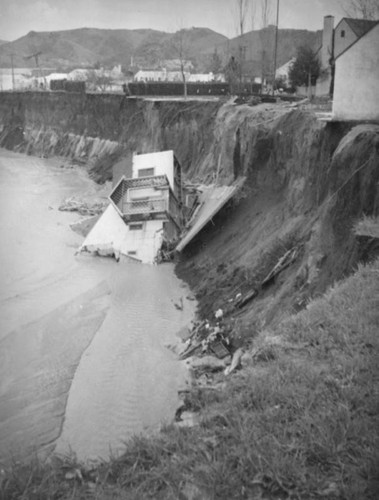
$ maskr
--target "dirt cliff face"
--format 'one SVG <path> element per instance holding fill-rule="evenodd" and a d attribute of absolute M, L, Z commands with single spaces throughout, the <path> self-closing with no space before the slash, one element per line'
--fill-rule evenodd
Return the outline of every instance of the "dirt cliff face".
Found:
<path fill-rule="evenodd" d="M 359 260 L 371 258 L 379 250 L 375 241 L 366 241 L 363 247 L 353 235 L 352 226 L 362 215 L 378 214 L 379 208 L 379 126 L 320 122 L 312 111 L 296 109 L 286 104 L 262 104 L 254 107 L 211 101 L 146 101 L 115 95 L 48 93 L 0 93 L 0 145 L 30 154 L 66 156 L 88 165 L 91 174 L 99 183 L 111 179 L 113 165 L 121 158 L 129 158 L 133 152 L 149 152 L 172 148 L 182 165 L 186 179 L 191 181 L 229 183 L 239 176 L 246 176 L 245 187 L 237 198 L 226 206 L 186 249 L 180 257 L 178 273 L 189 281 L 200 300 L 200 313 L 207 317 L 220 307 L 232 317 L 241 334 L 251 334 L 266 324 L 278 321 L 285 315 L 306 306 L 309 297 L 324 291 L 327 286 L 351 272 Z M 262 285 L 272 268 L 288 254 L 295 256 L 281 271 Z M 235 306 L 236 294 L 245 295 L 256 290 L 256 298 L 240 309 Z"/>
<path fill-rule="evenodd" d="M 103 182 L 112 178 L 112 164 L 117 158 L 128 157 L 135 151 L 143 153 L 167 149 L 173 149 L 185 172 L 196 169 L 212 143 L 213 126 L 214 118 L 221 103 L 216 101 L 145 101 L 138 99 L 127 99 L 124 95 L 106 94 L 72 94 L 61 92 L 30 92 L 24 93 L 2 92 L 0 96 L 0 146 L 6 147 L 30 154 L 45 156 L 58 155 L 89 163 L 97 182 Z"/>
<path fill-rule="evenodd" d="M 228 182 L 242 174 L 248 178 L 240 199 L 228 205 L 184 252 L 178 267 L 179 274 L 192 284 L 200 301 L 200 313 L 210 318 L 218 308 L 223 308 L 238 326 L 233 329 L 249 336 L 267 324 L 278 321 L 289 313 L 305 307 L 310 297 L 322 292 L 335 281 L 351 273 L 359 260 L 373 258 L 378 252 L 378 246 L 373 240 L 362 247 L 352 232 L 354 222 L 364 215 L 378 214 L 379 208 L 379 126 L 319 122 L 314 113 L 282 107 L 279 111 L 270 106 L 252 108 L 223 106 L 218 113 L 215 130 L 215 139 L 208 158 L 214 158 L 214 170 L 206 169 L 204 162 L 200 167 L 208 179 L 217 178 Z M 296 257 L 268 282 L 262 284 L 276 264 L 292 250 Z M 248 295 L 254 289 L 257 296 L 243 308 L 235 307 L 237 294 Z"/>

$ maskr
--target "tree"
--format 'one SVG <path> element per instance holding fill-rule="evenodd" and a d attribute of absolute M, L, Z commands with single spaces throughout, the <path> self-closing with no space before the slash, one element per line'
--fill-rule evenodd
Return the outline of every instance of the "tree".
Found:
<path fill-rule="evenodd" d="M 211 71 L 214 75 L 220 72 L 222 67 L 222 61 L 217 51 L 217 49 L 216 47 L 211 57 L 210 65 L 210 69 Z"/>
<path fill-rule="evenodd" d="M 266 28 L 269 24 L 271 19 L 272 11 L 272 5 L 270 0 L 261 0 L 261 12 L 262 28 Z"/>
<path fill-rule="evenodd" d="M 309 88 L 315 84 L 320 74 L 320 63 L 315 51 L 308 47 L 303 46 L 298 48 L 296 58 L 289 72 L 289 79 L 293 87 L 301 86 L 305 85 Z"/>
<path fill-rule="evenodd" d="M 346 13 L 349 17 L 366 19 L 371 20 L 375 20 L 379 19 L 379 0 L 349 0 L 349 4 L 350 5 L 346 6 L 344 1 L 344 9 Z"/>
<path fill-rule="evenodd" d="M 224 69 L 225 77 L 229 85 L 231 94 L 235 94 L 237 85 L 238 75 L 240 72 L 239 65 L 234 56 L 231 56 L 229 60 Z"/>
<path fill-rule="evenodd" d="M 272 58 L 271 54 L 273 54 L 273 39 L 270 32 L 266 29 L 270 23 L 272 15 L 272 5 L 271 0 L 260 0 L 261 22 L 261 28 L 260 34 L 262 50 L 261 55 L 261 92 L 263 92 L 264 81 L 267 77 L 271 77 L 272 72 L 271 69 Z"/>
<path fill-rule="evenodd" d="M 243 36 L 245 31 L 245 25 L 247 20 L 247 16 L 249 4 L 248 0 L 236 0 L 236 5 L 238 25 L 239 44 L 238 45 L 238 55 L 239 77 L 240 88 L 242 84 L 242 77 L 244 62 L 246 54 L 246 47 L 244 44 Z"/>
<path fill-rule="evenodd" d="M 95 69 L 86 71 L 86 80 L 91 90 L 105 92 L 111 87 L 112 83 L 112 79 L 104 70 Z"/>

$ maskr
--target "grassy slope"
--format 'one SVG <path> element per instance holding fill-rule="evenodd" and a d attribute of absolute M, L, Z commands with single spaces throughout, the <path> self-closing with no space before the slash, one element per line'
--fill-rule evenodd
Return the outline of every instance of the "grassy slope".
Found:
<path fill-rule="evenodd" d="M 312 301 L 305 310 L 285 320 L 273 330 L 262 332 L 244 358 L 244 368 L 225 381 L 221 374 L 216 391 L 194 390 L 193 404 L 202 408 L 203 420 L 199 427 L 194 429 L 167 428 L 160 436 L 153 438 L 135 438 L 125 455 L 91 470 L 80 466 L 69 460 L 56 460 L 50 464 L 17 465 L 0 476 L 2 498 L 50 499 L 55 498 L 195 499 L 274 498 L 375 499 L 379 491 L 378 419 L 379 401 L 379 260 L 369 265 L 360 267 L 356 273 L 330 290 L 322 297 Z"/>

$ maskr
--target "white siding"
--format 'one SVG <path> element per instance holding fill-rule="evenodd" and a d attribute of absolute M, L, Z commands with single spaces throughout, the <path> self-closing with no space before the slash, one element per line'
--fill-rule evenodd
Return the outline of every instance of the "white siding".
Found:
<path fill-rule="evenodd" d="M 139 221 L 142 225 L 142 229 L 130 230 L 129 226 L 125 224 L 111 203 L 92 229 L 83 243 L 80 251 L 85 250 L 92 253 L 97 253 L 104 256 L 113 254 L 117 257 L 123 255 L 132 257 L 146 263 L 153 264 L 158 251 L 161 247 L 163 235 L 163 225 L 164 221 L 160 220 Z"/>
<path fill-rule="evenodd" d="M 120 253 L 127 256 L 128 255 L 139 260 L 144 263 L 154 263 L 158 251 L 161 247 L 163 234 L 163 220 L 150 220 L 145 222 L 144 220 L 142 229 L 138 230 L 128 230 L 120 246 Z"/>
<path fill-rule="evenodd" d="M 169 181 L 170 187 L 174 192 L 174 155 L 172 150 L 167 151 L 146 154 L 136 155 L 133 156 L 133 178 L 138 178 L 138 169 L 154 168 L 154 176 L 162 175 L 166 175 Z"/>
<path fill-rule="evenodd" d="M 333 117 L 337 120 L 379 120 L 379 23 L 336 60 L 336 65 L 333 108 Z"/>

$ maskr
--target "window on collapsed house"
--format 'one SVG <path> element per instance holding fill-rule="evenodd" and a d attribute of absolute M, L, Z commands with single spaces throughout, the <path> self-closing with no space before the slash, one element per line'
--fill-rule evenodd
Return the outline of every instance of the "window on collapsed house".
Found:
<path fill-rule="evenodd" d="M 139 169 L 138 172 L 138 176 L 139 178 L 142 177 L 154 176 L 154 168 L 145 168 L 143 169 Z"/>
<path fill-rule="evenodd" d="M 341 38 L 344 38 L 345 36 L 345 30 L 341 30 Z"/>
<path fill-rule="evenodd" d="M 129 226 L 129 231 L 133 231 L 142 230 L 143 228 L 143 223 L 130 223 Z"/>

